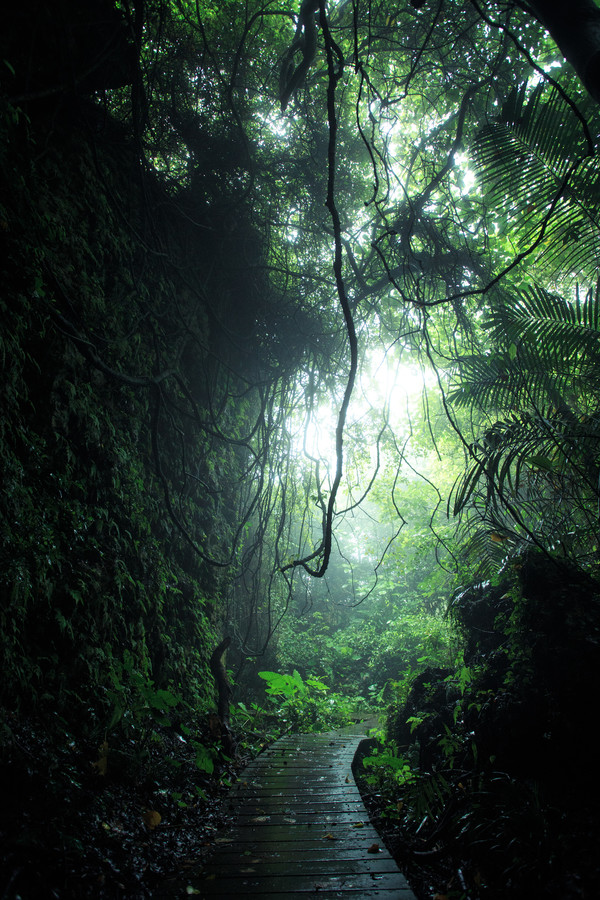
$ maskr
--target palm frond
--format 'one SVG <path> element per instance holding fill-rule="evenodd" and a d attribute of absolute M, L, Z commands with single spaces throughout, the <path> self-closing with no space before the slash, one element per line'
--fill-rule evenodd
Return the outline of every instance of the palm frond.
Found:
<path fill-rule="evenodd" d="M 562 355 L 576 356 L 583 351 L 591 355 L 596 361 L 600 360 L 600 298 L 598 292 L 589 291 L 582 300 L 579 291 L 572 301 L 532 285 L 513 295 L 509 303 L 497 304 L 491 308 L 487 325 L 494 339 L 519 343 L 525 340 L 536 342 L 542 341 L 545 347 L 557 347 Z"/>
<path fill-rule="evenodd" d="M 456 362 L 459 385 L 449 392 L 449 400 L 457 407 L 478 409 L 485 412 L 509 413 L 523 408 L 538 409 L 550 403 L 561 407 L 589 389 L 589 383 L 584 373 L 574 374 L 567 361 L 558 356 L 550 358 L 547 354 L 523 345 L 517 352 L 513 344 L 511 349 L 501 353 L 462 357 Z"/>
<path fill-rule="evenodd" d="M 600 418 L 587 416 L 581 420 L 566 418 L 552 409 L 543 414 L 527 412 L 514 416 L 508 420 L 495 422 L 471 448 L 472 463 L 456 482 L 453 491 L 453 514 L 458 515 L 483 488 L 486 506 L 493 510 L 509 496 L 523 507 L 532 499 L 537 503 L 541 487 L 550 486 L 553 491 L 571 481 L 569 493 L 592 497 L 596 494 L 597 462 L 600 452 Z"/>
<path fill-rule="evenodd" d="M 552 276 L 590 277 L 596 266 L 600 251 L 600 161 L 597 154 L 591 155 L 582 124 L 557 91 L 539 86 L 527 100 L 525 87 L 513 94 L 498 120 L 488 123 L 475 138 L 472 148 L 474 168 L 482 188 L 494 205 L 497 229 L 510 235 L 521 252 L 536 243 L 534 259 L 548 268 Z"/>
<path fill-rule="evenodd" d="M 478 517 L 468 518 L 462 523 L 460 531 L 461 547 L 461 557 L 467 561 L 476 579 L 486 580 L 494 577 L 501 570 L 508 559 L 523 551 L 528 544 L 527 539 L 517 534 L 513 529 L 497 516 L 491 516 L 483 520 Z"/>
<path fill-rule="evenodd" d="M 507 401 L 507 393 L 509 374 L 511 370 L 510 361 L 507 353 L 497 353 L 466 356 L 462 356 L 455 361 L 455 373 L 459 382 L 458 386 L 450 390 L 449 395 L 450 402 L 457 407 L 468 408 L 474 407 L 479 409 L 490 410 L 504 408 Z"/>
<path fill-rule="evenodd" d="M 520 373 L 529 383 L 529 391 L 534 391 L 537 380 L 536 405 L 544 397 L 555 403 L 568 394 L 575 396 L 596 395 L 600 389 L 600 296 L 598 291 L 590 291 L 582 297 L 578 291 L 574 300 L 568 300 L 534 285 L 515 295 L 512 303 L 492 306 L 487 324 L 493 340 L 498 342 L 509 350 Z M 516 387 L 514 374 L 510 386 Z"/>
<path fill-rule="evenodd" d="M 498 348 L 497 352 L 458 358 L 454 363 L 459 385 L 450 392 L 450 399 L 458 407 L 474 407 L 487 411 L 509 412 L 520 409 L 538 409 L 551 404 L 560 409 L 570 408 L 580 413 L 595 405 L 600 389 L 600 295 L 598 291 L 590 291 L 583 296 L 578 292 L 572 301 L 550 293 L 537 286 L 531 286 L 492 306 L 485 325 Z"/>
<path fill-rule="evenodd" d="M 598 481 L 600 455 L 600 292 L 575 293 L 571 300 L 532 285 L 523 291 L 498 296 L 484 324 L 497 351 L 455 359 L 455 375 L 458 383 L 450 396 L 456 406 L 480 409 L 488 418 L 499 417 L 470 446 L 470 462 L 455 483 L 451 496 L 451 509 L 472 529 L 468 544 L 469 551 L 485 553 L 486 562 L 493 567 L 500 552 L 510 553 L 506 532 L 492 525 L 504 517 L 510 520 L 519 539 L 532 540 L 553 552 L 558 549 L 581 560 L 593 553 L 597 544 L 598 505 Z M 502 546 L 488 547 L 489 540 Z"/>

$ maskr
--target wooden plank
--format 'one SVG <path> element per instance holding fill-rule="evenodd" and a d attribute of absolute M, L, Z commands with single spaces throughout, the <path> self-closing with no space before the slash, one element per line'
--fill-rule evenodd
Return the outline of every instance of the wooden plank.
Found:
<path fill-rule="evenodd" d="M 328 801 L 322 797 L 318 800 L 305 795 L 302 803 L 291 804 L 283 797 L 274 798 L 266 796 L 260 800 L 255 800 L 243 804 L 238 811 L 238 815 L 271 815 L 275 814 L 292 815 L 298 814 L 319 816 L 320 814 L 353 813 L 359 816 L 364 815 L 364 807 L 360 799 L 341 799 Z"/>
<path fill-rule="evenodd" d="M 243 798 L 244 793 L 249 795 L 258 790 L 263 790 L 263 781 L 254 781 L 251 780 L 243 782 L 232 790 L 231 796 L 237 796 L 238 800 Z M 330 782 L 329 786 L 333 787 L 343 793 L 351 795 L 359 792 L 349 771 L 347 783 L 345 777 L 333 783 Z M 299 793 L 307 793 L 311 790 L 318 788 L 319 782 L 314 782 L 308 779 L 302 779 L 302 783 L 299 788 Z M 271 785 L 268 787 L 281 788 L 281 785 Z M 321 782 L 322 786 L 325 783 Z"/>
<path fill-rule="evenodd" d="M 367 853 L 367 847 L 334 847 L 320 843 L 299 842 L 276 847 L 251 843 L 235 845 L 221 846 L 217 857 L 227 864 L 234 863 L 240 860 L 245 861 L 261 860 L 266 864 L 273 862 L 301 861 L 305 863 L 314 862 L 320 865 L 328 861 L 335 863 L 352 862 L 360 862 L 365 861 L 376 868 L 390 860 L 395 866 L 395 862 L 386 851 L 373 855 Z M 214 863 L 210 861 L 205 865 L 209 866 Z"/>
<path fill-rule="evenodd" d="M 404 877 L 397 871 L 392 873 L 372 874 L 327 874 L 322 872 L 307 874 L 300 872 L 278 876 L 263 876 L 252 873 L 235 877 L 226 876 L 214 878 L 210 876 L 197 882 L 197 886 L 204 895 L 217 894 L 233 897 L 242 894 L 256 894 L 267 896 L 272 893 L 286 893 L 290 895 L 314 891 L 345 891 L 362 892 L 376 888 L 380 890 L 403 890 L 407 886 Z"/>
<path fill-rule="evenodd" d="M 345 811 L 333 810 L 327 812 L 323 811 L 317 814 L 313 810 L 305 812 L 296 810 L 292 812 L 274 812 L 270 813 L 260 812 L 247 812 L 243 810 L 238 813 L 238 825 L 247 827 L 262 823 L 267 823 L 271 825 L 306 825 L 317 827 L 331 823 L 340 824 L 345 824 L 352 828 L 362 828 L 369 822 L 364 810 Z"/>
<path fill-rule="evenodd" d="M 347 783 L 346 777 L 350 777 L 349 772 L 350 766 L 348 770 L 344 769 L 312 769 L 293 770 L 286 772 L 269 771 L 249 773 L 245 780 L 245 784 L 250 785 L 260 783 L 278 784 L 278 782 L 302 785 L 309 779 L 311 784 L 328 783 L 342 784 Z"/>
<path fill-rule="evenodd" d="M 362 856 L 346 859 L 327 856 L 323 855 L 309 860 L 313 864 L 318 861 L 318 870 L 320 874 L 380 874 L 397 872 L 396 862 L 391 858 L 384 858 L 375 862 Z M 273 860 L 265 859 L 261 856 L 237 857 L 233 854 L 226 870 L 229 874 L 252 874 L 258 871 L 263 875 L 290 875 L 290 860 Z M 216 872 L 220 874 L 221 870 L 213 863 L 205 868 L 202 875 L 209 875 Z M 299 860 L 297 855 L 294 860 Z"/>
<path fill-rule="evenodd" d="M 324 842 L 332 848 L 358 848 L 363 847 L 366 853 L 367 848 L 379 842 L 380 838 L 374 829 L 364 829 L 351 833 L 344 828 L 333 823 L 325 827 L 316 828 L 311 831 L 305 825 L 291 826 L 287 829 L 283 826 L 259 826 L 255 828 L 237 829 L 231 833 L 231 842 L 260 845 L 271 844 L 276 841 L 283 849 L 291 842 L 303 841 L 312 842 L 315 847 Z"/>
<path fill-rule="evenodd" d="M 256 794 L 261 793 L 267 796 L 282 797 L 296 797 L 296 795 L 306 798 L 312 796 L 316 799 L 328 796 L 330 792 L 334 793 L 337 800 L 347 799 L 356 796 L 357 791 L 346 783 L 344 778 L 338 780 L 332 779 L 323 780 L 317 778 L 310 781 L 306 779 L 269 780 L 265 779 L 255 783 L 248 782 L 246 789 L 237 793 L 237 800 L 238 804 L 248 801 L 253 802 Z"/>
<path fill-rule="evenodd" d="M 276 846 L 280 854 L 286 853 L 290 849 L 321 849 L 328 848 L 327 852 L 331 854 L 342 853 L 348 850 L 360 850 L 364 855 L 373 844 L 379 844 L 380 849 L 376 855 L 387 853 L 376 831 L 363 828 L 351 834 L 345 830 L 336 836 L 333 828 L 329 831 L 315 828 L 313 832 L 306 832 L 297 834 L 290 830 L 286 834 L 280 827 L 276 832 L 280 837 L 274 845 L 274 832 L 269 835 L 262 829 L 255 828 L 253 832 L 248 829 L 230 832 L 227 838 L 222 838 L 218 843 L 232 846 L 243 847 L 244 850 L 263 849 Z M 332 833 L 332 838 L 328 837 Z"/>
<path fill-rule="evenodd" d="M 351 778 L 351 773 L 343 773 L 337 777 L 331 776 L 320 776 L 316 774 L 311 778 L 308 772 L 305 777 L 280 778 L 264 777 L 246 780 L 236 793 L 241 796 L 245 791 L 261 790 L 267 787 L 276 791 L 286 789 L 291 795 L 295 789 L 305 793 L 309 790 L 321 790 L 325 788 L 338 788 L 351 795 L 355 790 L 353 779 L 346 781 L 346 777 Z"/>
<path fill-rule="evenodd" d="M 341 786 L 330 785 L 326 789 L 322 788 L 311 789 L 309 785 L 294 793 L 298 803 L 321 802 L 326 802 L 327 797 L 331 796 L 334 801 L 352 800 L 360 796 L 358 791 L 343 790 Z M 246 803 L 260 803 L 270 798 L 274 801 L 289 801 L 290 792 L 284 788 L 280 788 L 268 790 L 265 786 L 247 793 L 244 797 L 239 796 L 239 807 Z M 229 809 L 235 812 L 235 808 L 230 805 Z"/>
<path fill-rule="evenodd" d="M 346 889 L 342 892 L 318 889 L 300 893 L 276 892 L 264 896 L 271 900 L 289 900 L 294 896 L 299 896 L 304 900 L 340 900 L 340 897 L 345 897 L 349 900 L 382 900 L 417 900 L 410 888 L 391 890 L 386 890 L 375 887 L 368 889 L 360 889 L 356 891 L 352 889 Z M 210 896 L 208 892 L 203 892 L 205 896 Z M 189 885 L 193 890 L 193 885 Z"/>

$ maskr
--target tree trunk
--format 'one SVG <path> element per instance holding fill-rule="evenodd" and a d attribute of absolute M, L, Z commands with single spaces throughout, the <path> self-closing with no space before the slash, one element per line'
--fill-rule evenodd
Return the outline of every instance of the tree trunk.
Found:
<path fill-rule="evenodd" d="M 584 86 L 595 100 L 600 103 L 600 9 L 593 0 L 536 0 L 528 0 L 528 6 L 539 21 L 548 31 L 567 61 L 571 63 Z"/>
<path fill-rule="evenodd" d="M 231 642 L 231 637 L 225 637 L 215 649 L 210 658 L 210 668 L 216 683 L 218 692 L 217 710 L 221 725 L 221 731 L 224 748 L 229 755 L 233 755 L 235 748 L 229 725 L 229 706 L 231 694 L 231 689 L 222 657 Z"/>

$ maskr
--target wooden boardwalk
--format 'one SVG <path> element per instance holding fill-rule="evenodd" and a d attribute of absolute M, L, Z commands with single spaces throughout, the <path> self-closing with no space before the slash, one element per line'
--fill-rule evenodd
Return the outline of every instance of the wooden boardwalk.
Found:
<path fill-rule="evenodd" d="M 303 898 L 376 898 L 380 900 L 415 900 L 414 895 L 369 820 L 351 772 L 351 765 L 357 746 L 365 735 L 365 727 L 355 727 L 323 734 L 295 734 L 281 738 L 247 767 L 232 790 L 231 797 L 237 816 L 231 831 L 219 839 L 218 849 L 201 872 L 190 876 L 188 891 L 197 891 L 201 897 L 219 896 L 232 898 L 248 895 L 274 900 L 299 896 Z"/>

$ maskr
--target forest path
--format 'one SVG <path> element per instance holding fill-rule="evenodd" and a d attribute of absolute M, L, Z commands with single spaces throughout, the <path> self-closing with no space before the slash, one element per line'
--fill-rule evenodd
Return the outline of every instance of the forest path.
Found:
<path fill-rule="evenodd" d="M 245 769 L 231 792 L 231 804 L 236 815 L 232 830 L 219 840 L 219 847 L 200 873 L 192 873 L 187 891 L 195 890 L 203 897 L 253 895 L 271 900 L 300 896 L 304 898 L 377 898 L 381 900 L 415 900 L 415 896 L 370 822 L 353 777 L 351 767 L 354 755 L 369 726 L 363 724 L 321 734 L 290 734 L 279 739 Z"/>

